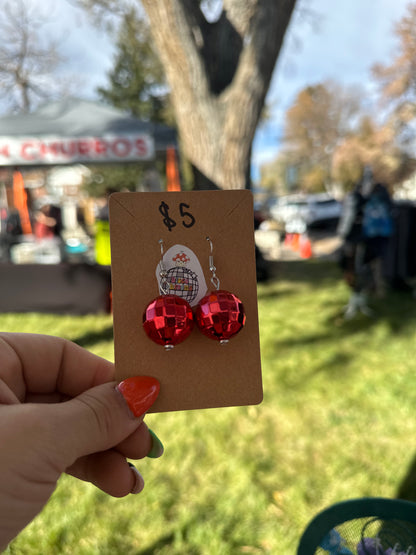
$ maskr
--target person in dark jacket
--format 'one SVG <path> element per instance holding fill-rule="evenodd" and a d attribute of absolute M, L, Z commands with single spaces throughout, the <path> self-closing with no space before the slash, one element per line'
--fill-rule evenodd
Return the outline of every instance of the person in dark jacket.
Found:
<path fill-rule="evenodd" d="M 374 183 L 371 170 L 366 168 L 362 179 L 357 185 L 352 193 L 346 197 L 342 214 L 338 228 L 338 234 L 344 240 L 341 252 L 341 264 L 346 281 L 352 290 L 351 296 L 345 314 L 345 318 L 352 318 L 358 311 L 371 316 L 372 312 L 367 303 L 367 293 L 374 286 L 377 293 L 381 295 L 384 291 L 384 282 L 382 274 L 382 258 L 385 254 L 390 236 L 392 232 L 392 203 L 386 187 L 380 183 Z"/>

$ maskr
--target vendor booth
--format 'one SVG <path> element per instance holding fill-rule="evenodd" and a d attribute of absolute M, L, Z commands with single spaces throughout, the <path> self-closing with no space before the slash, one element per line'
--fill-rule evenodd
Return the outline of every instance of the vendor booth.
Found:
<path fill-rule="evenodd" d="M 83 100 L 69 98 L 63 101 L 47 104 L 34 113 L 5 116 L 0 118 L 0 166 L 37 166 L 82 163 L 149 161 L 154 159 L 156 153 L 165 152 L 168 146 L 176 144 L 176 134 L 174 129 L 164 125 L 142 121 L 114 108 Z"/>
<path fill-rule="evenodd" d="M 1 217 L 0 238 L 10 237 L 13 232 L 13 255 L 3 256 L 0 265 L 0 312 L 55 312 L 80 314 L 109 311 L 110 307 L 111 275 L 110 266 L 97 264 L 95 260 L 84 256 L 73 237 L 72 243 L 64 246 L 72 256 L 61 257 L 62 247 L 53 239 L 40 242 L 34 236 L 33 219 L 29 213 L 26 188 L 22 174 L 26 169 L 95 164 L 122 164 L 139 162 L 150 166 L 157 156 L 175 153 L 176 133 L 174 129 L 164 125 L 139 120 L 111 107 L 84 100 L 69 98 L 59 102 L 53 102 L 43 106 L 35 113 L 4 116 L 0 118 L 0 169 L 7 169 L 13 173 L 13 184 L 7 188 L 0 183 L 0 213 Z M 19 227 L 11 231 L 9 223 L 15 214 Z M 61 203 L 68 203 L 72 199 L 60 198 Z M 47 223 L 51 218 L 46 214 L 44 219 Z"/>

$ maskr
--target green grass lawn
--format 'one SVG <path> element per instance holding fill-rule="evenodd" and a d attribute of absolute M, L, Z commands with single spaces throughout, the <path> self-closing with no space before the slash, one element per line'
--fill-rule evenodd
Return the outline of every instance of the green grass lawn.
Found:
<path fill-rule="evenodd" d="M 372 319 L 362 316 L 346 323 L 341 316 L 349 294 L 334 263 L 311 260 L 277 264 L 276 279 L 258 288 L 265 401 L 259 406 L 149 415 L 146 420 L 165 444 L 165 454 L 158 460 L 143 460 L 137 464 L 147 483 L 142 494 L 122 499 L 112 499 L 94 488 L 69 477 L 63 477 L 49 505 L 9 548 L 9 553 L 26 554 L 168 555 L 294 554 L 303 529 L 315 513 L 336 501 L 361 496 L 400 496 L 416 500 L 416 300 L 408 293 L 391 292 L 386 299 L 373 304 L 378 316 Z M 67 317 L 32 314 L 28 315 L 0 315 L 0 329 L 10 331 L 31 331 L 64 336 L 107 358 L 113 357 L 111 318 L 107 316 Z"/>

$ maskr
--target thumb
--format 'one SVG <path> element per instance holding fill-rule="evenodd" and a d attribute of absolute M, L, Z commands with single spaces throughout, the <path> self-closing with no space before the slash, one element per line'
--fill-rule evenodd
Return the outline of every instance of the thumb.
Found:
<path fill-rule="evenodd" d="M 156 378 L 145 376 L 128 378 L 119 384 L 111 383 L 103 384 L 88 390 L 77 397 L 59 405 L 59 426 L 55 426 L 59 436 L 58 441 L 60 462 L 63 468 L 67 468 L 80 457 L 112 448 L 134 432 L 141 424 L 145 413 L 154 403 L 159 393 L 160 385 Z"/>

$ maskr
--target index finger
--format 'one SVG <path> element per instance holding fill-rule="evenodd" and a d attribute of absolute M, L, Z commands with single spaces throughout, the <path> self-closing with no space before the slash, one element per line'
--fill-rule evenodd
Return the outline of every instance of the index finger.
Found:
<path fill-rule="evenodd" d="M 114 365 L 110 362 L 89 352 L 70 341 L 57 337 L 35 334 L 13 333 L 0 333 L 0 378 L 14 393 L 22 403 L 28 395 L 60 393 L 65 396 L 73 397 L 94 386 L 111 381 L 114 377 Z"/>

